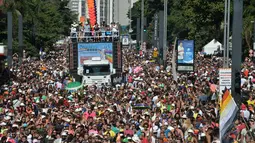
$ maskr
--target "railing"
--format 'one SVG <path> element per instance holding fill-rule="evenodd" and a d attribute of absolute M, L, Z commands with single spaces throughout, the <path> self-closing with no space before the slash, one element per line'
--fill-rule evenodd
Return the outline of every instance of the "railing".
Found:
<path fill-rule="evenodd" d="M 96 31 L 90 31 L 86 32 L 86 31 L 84 32 L 71 32 L 70 34 L 70 38 L 73 39 L 77 39 L 79 41 L 91 42 L 100 41 L 112 41 L 119 40 L 119 31 L 116 32 L 112 31 L 104 31 L 106 32 L 98 31 L 100 32 Z"/>

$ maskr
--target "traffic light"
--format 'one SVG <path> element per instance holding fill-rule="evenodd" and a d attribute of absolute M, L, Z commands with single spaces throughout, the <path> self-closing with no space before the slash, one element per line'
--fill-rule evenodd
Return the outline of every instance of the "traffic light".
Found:
<path fill-rule="evenodd" d="M 148 31 L 147 30 L 147 26 L 145 24 L 144 26 L 144 32 Z"/>
<path fill-rule="evenodd" d="M 235 75 L 235 85 L 234 89 L 235 87 L 235 92 L 239 94 L 241 94 L 241 77 L 240 72 L 236 72 Z"/>

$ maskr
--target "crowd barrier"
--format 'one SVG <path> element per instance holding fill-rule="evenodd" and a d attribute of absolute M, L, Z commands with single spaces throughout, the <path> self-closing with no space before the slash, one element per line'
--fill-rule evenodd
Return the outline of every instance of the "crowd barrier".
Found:
<path fill-rule="evenodd" d="M 71 32 L 70 34 L 70 38 L 75 39 L 73 38 L 81 39 L 85 39 L 83 38 L 87 39 L 102 38 L 119 38 L 119 32 L 108 31 L 104 32 L 100 31 L 101 32 L 94 31 L 90 31 L 86 32 L 87 31 L 83 32 Z"/>

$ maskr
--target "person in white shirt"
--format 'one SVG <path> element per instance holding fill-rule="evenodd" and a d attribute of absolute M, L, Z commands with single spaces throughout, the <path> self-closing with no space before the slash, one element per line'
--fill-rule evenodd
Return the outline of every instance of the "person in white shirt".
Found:
<path fill-rule="evenodd" d="M 182 43 L 180 43 L 178 47 L 178 60 L 183 60 L 184 58 L 184 48 Z"/>
<path fill-rule="evenodd" d="M 118 36 L 118 25 L 114 22 L 112 22 L 111 27 L 112 31 L 114 35 L 114 36 Z"/>

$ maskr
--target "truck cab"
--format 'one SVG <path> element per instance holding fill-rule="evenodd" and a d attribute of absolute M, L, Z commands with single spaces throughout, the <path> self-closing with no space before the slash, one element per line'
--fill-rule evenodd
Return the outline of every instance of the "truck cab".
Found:
<path fill-rule="evenodd" d="M 82 76 L 82 84 L 85 85 L 111 85 L 111 75 L 115 74 L 115 69 L 113 69 L 112 65 L 108 60 L 102 59 L 99 57 L 95 57 L 90 60 L 85 60 L 83 63 L 83 67 L 78 68 L 78 75 Z"/>

